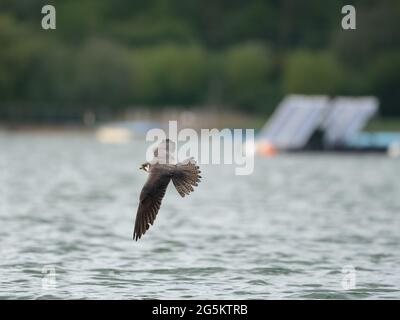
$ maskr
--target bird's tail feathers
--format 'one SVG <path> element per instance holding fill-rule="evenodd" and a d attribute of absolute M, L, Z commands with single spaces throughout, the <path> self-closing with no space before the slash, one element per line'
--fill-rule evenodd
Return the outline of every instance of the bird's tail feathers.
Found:
<path fill-rule="evenodd" d="M 174 185 L 179 194 L 183 197 L 193 191 L 194 191 L 193 187 L 197 186 L 201 178 L 200 174 L 201 172 L 194 159 L 190 158 L 180 163 L 178 163 L 172 179 Z"/>

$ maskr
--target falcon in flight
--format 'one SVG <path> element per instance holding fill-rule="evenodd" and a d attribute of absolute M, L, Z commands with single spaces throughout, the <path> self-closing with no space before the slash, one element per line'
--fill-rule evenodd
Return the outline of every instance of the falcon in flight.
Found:
<path fill-rule="evenodd" d="M 167 139 L 162 141 L 154 151 L 154 157 L 151 162 L 143 163 L 140 168 L 150 174 L 140 194 L 140 200 L 135 222 L 133 235 L 133 239 L 137 241 L 141 236 L 145 234 L 151 224 L 152 225 L 160 208 L 162 200 L 165 194 L 168 185 L 171 180 L 179 194 L 184 197 L 194 190 L 193 187 L 197 186 L 201 177 L 199 168 L 193 158 L 187 159 L 179 164 L 174 160 L 173 153 L 175 149 L 175 143 L 171 140 Z"/>

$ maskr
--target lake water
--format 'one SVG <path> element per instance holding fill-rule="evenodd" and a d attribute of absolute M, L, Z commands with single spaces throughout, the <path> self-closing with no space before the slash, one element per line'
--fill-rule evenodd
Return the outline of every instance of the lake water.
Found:
<path fill-rule="evenodd" d="M 347 155 L 282 155 L 270 158 L 256 158 L 254 174 L 246 177 L 235 176 L 233 166 L 202 165 L 203 180 L 194 193 L 182 199 L 170 184 L 155 223 L 138 243 L 131 240 L 140 190 L 148 175 L 137 168 L 144 160 L 146 144 L 140 141 L 122 145 L 99 144 L 91 134 L 55 133 L 0 133 L 1 194 L 0 219 L 0 298 L 121 299 L 306 299 L 343 299 L 400 298 L 400 159 L 391 159 L 382 155 L 355 156 Z"/>

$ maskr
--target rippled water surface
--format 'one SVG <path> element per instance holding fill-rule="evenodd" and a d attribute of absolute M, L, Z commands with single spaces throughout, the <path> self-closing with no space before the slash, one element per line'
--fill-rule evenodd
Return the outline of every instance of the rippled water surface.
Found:
<path fill-rule="evenodd" d="M 139 242 L 132 241 L 132 230 L 140 191 L 147 174 L 137 168 L 144 160 L 146 144 L 138 141 L 123 145 L 99 144 L 91 134 L 2 133 L 0 137 L 1 162 L 0 283 L 0 298 L 135 299 L 164 298 L 246 299 L 361 298 L 400 298 L 400 160 L 379 156 L 307 155 L 287 155 L 256 159 L 254 175 L 244 177 L 235 176 L 233 166 L 202 166 L 203 180 L 194 193 L 184 199 L 170 186 L 154 225 Z"/>

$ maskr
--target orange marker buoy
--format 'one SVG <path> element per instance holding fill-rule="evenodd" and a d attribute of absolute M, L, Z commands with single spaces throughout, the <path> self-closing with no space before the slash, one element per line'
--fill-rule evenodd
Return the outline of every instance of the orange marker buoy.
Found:
<path fill-rule="evenodd" d="M 276 154 L 277 152 L 277 150 L 274 145 L 269 142 L 264 140 L 265 141 L 258 141 L 256 144 L 256 153 L 263 156 L 271 156 Z"/>

